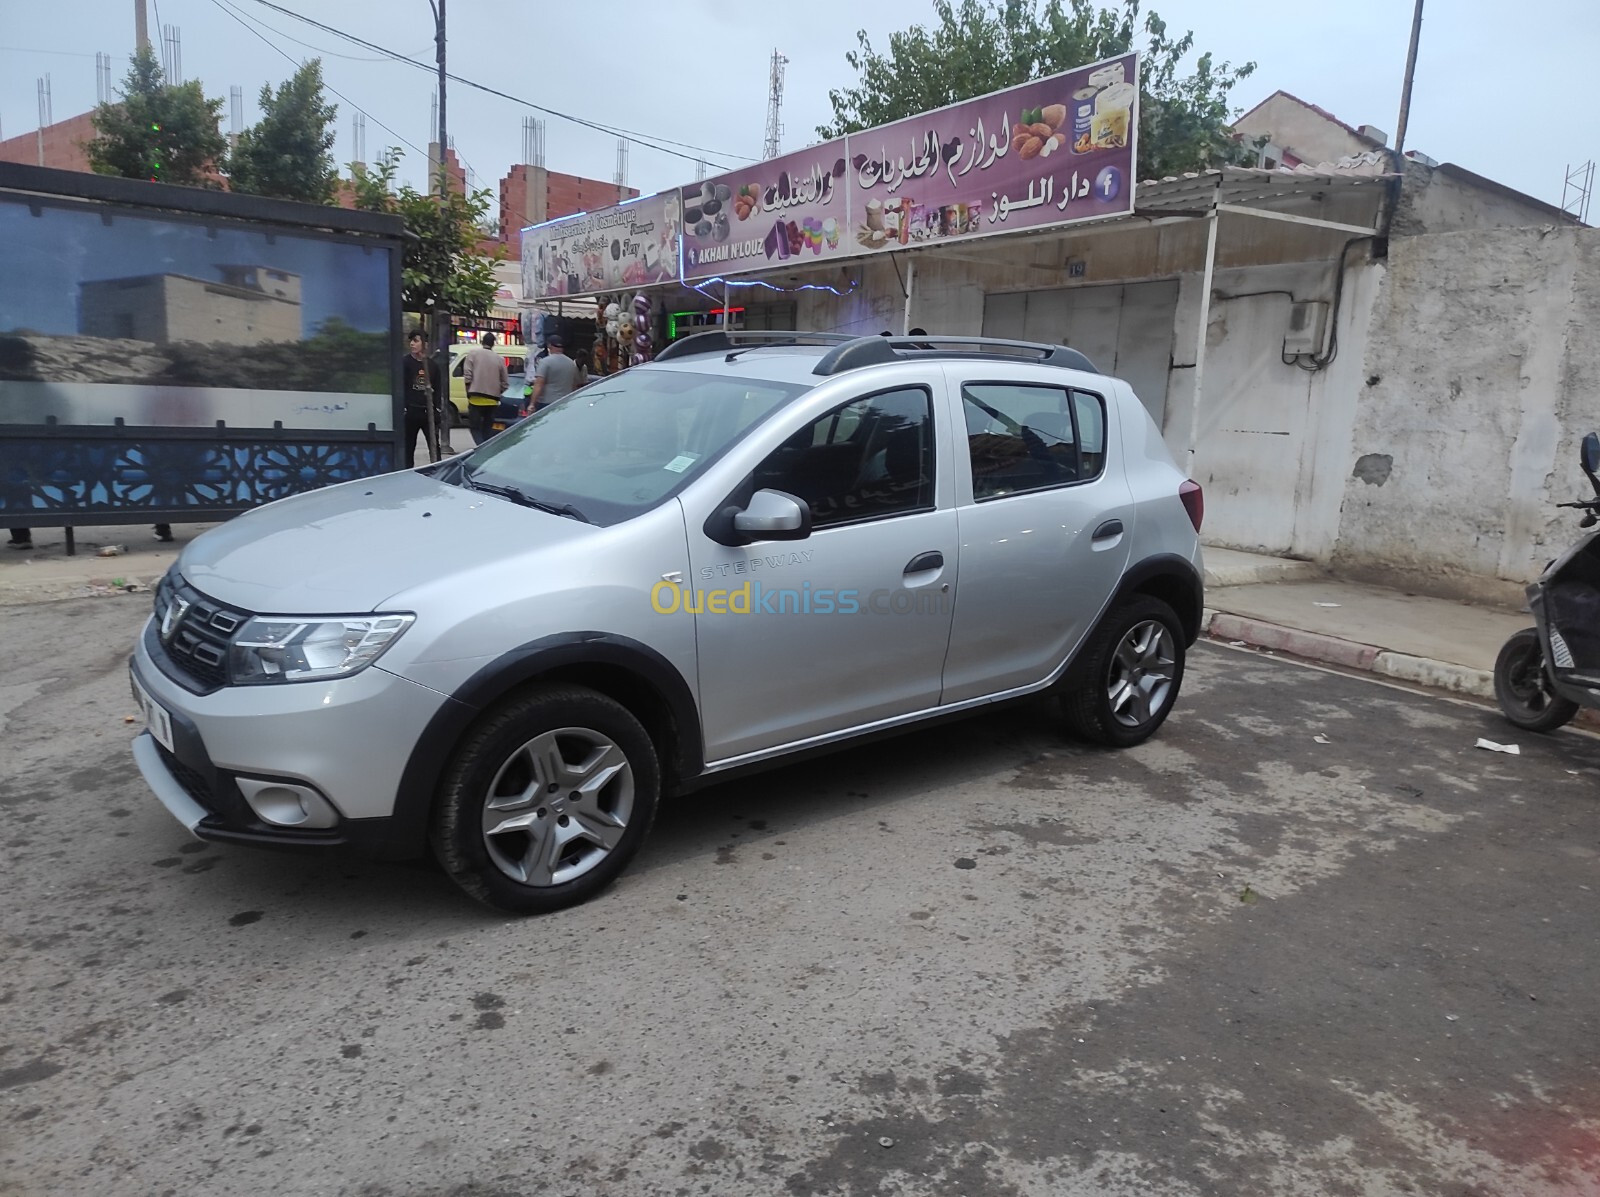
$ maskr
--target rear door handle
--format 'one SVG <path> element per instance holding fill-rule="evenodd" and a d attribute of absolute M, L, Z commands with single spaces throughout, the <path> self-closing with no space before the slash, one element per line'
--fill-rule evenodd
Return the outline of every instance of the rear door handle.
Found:
<path fill-rule="evenodd" d="M 945 562 L 942 553 L 938 551 L 930 551 L 916 556 L 905 568 L 904 573 L 908 575 L 941 568 Z"/>
<path fill-rule="evenodd" d="M 1092 539 L 1097 541 L 1121 535 L 1124 531 L 1124 525 L 1120 519 L 1112 519 L 1104 522 L 1093 532 Z"/>

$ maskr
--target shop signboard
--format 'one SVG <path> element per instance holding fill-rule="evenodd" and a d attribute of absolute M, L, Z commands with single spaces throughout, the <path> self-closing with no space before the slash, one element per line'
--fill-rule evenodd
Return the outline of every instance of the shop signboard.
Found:
<path fill-rule="evenodd" d="M 668 281 L 678 276 L 679 197 L 677 191 L 637 198 L 615 206 L 554 220 L 522 230 L 523 296 L 535 300 L 590 295 Z"/>
<path fill-rule="evenodd" d="M 1139 88 L 1137 54 L 1131 54 L 1019 86 L 847 137 L 852 224 L 848 238 L 860 253 L 941 243 L 1132 213 Z"/>
<path fill-rule="evenodd" d="M 861 252 L 848 241 L 847 154 L 845 139 L 837 139 L 683 188 L 683 279 L 700 279 L 834 258 Z"/>

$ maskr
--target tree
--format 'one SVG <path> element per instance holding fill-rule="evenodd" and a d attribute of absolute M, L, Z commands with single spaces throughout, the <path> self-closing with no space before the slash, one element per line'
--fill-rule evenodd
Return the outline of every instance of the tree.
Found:
<path fill-rule="evenodd" d="M 169 85 L 150 47 L 144 45 L 132 56 L 129 72 L 118 90 L 119 102 L 99 104 L 91 117 L 97 136 L 84 145 L 92 167 L 97 173 L 194 186 L 216 186 L 215 173 L 225 162 L 227 144 L 218 126 L 223 100 L 206 98 L 198 81 Z"/>
<path fill-rule="evenodd" d="M 274 93 L 270 85 L 263 85 L 258 99 L 263 115 L 257 124 L 241 133 L 229 162 L 230 183 L 234 191 L 321 204 L 331 203 L 339 180 L 331 152 L 335 137 L 333 126 L 338 108 L 325 102 L 320 58 L 305 63 Z"/>
<path fill-rule="evenodd" d="M 816 130 L 822 138 L 833 138 L 1141 48 L 1141 99 L 1138 149 L 1140 174 L 1161 177 L 1241 159 L 1249 151 L 1230 134 L 1228 98 L 1234 86 L 1254 71 L 1253 61 L 1237 67 L 1202 53 L 1186 75 L 1181 71 L 1193 48 L 1193 32 L 1174 39 L 1156 12 L 1141 17 L 1141 0 L 1121 0 L 1117 7 L 1101 8 L 1089 0 L 1013 0 L 934 0 L 936 20 L 931 30 L 918 25 L 891 35 L 886 55 L 874 49 L 865 31 L 858 32 L 859 47 L 845 56 L 859 77 L 856 86 L 829 91 L 835 121 Z"/>
<path fill-rule="evenodd" d="M 493 273 L 493 259 L 478 252 L 478 223 L 489 209 L 490 193 L 484 189 L 466 195 L 449 185 L 434 193 L 419 193 L 407 183 L 396 190 L 395 181 L 402 151 L 390 146 L 372 167 L 350 164 L 356 208 L 401 215 L 408 234 L 402 261 L 402 307 L 407 311 L 430 315 L 441 307 L 455 314 L 486 316 L 493 302 L 497 286 Z"/>

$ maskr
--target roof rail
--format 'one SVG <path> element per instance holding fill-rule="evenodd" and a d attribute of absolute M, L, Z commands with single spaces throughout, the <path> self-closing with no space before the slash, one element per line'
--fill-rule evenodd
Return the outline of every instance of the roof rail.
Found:
<path fill-rule="evenodd" d="M 812 373 L 825 376 L 910 358 L 924 360 L 929 358 L 969 360 L 982 357 L 1025 357 L 1041 364 L 1093 373 L 1101 373 L 1084 353 L 1066 346 L 996 338 L 920 335 L 913 337 L 857 337 L 828 351 L 816 364 Z"/>
<path fill-rule="evenodd" d="M 659 362 L 686 357 L 765 347 L 808 344 L 819 345 L 839 345 L 857 339 L 850 334 L 783 331 L 726 331 L 718 330 L 687 336 L 665 347 L 653 360 Z"/>

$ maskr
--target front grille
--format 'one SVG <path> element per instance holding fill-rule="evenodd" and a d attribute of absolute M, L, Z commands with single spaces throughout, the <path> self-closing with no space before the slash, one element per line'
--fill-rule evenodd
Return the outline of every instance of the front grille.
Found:
<path fill-rule="evenodd" d="M 163 578 L 156 591 L 154 609 L 157 635 L 168 663 L 205 688 L 217 688 L 227 683 L 227 657 L 232 636 L 250 618 L 249 614 L 225 606 L 200 593 L 173 571 Z"/>
<path fill-rule="evenodd" d="M 208 810 L 215 810 L 212 789 L 200 773 L 184 764 L 162 746 L 158 746 L 158 751 L 165 766 L 189 796 Z"/>

